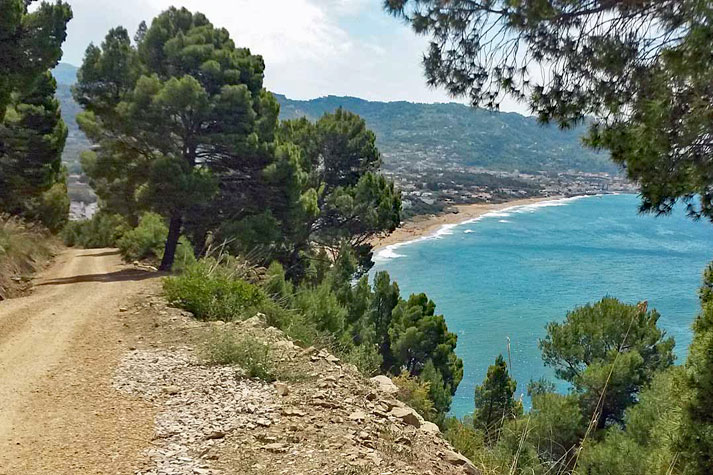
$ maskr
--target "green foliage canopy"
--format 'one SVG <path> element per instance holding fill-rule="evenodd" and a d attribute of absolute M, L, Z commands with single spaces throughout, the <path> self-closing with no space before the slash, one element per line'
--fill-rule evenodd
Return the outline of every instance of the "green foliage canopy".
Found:
<path fill-rule="evenodd" d="M 693 323 L 694 336 L 689 351 L 689 355 L 686 365 L 685 385 L 690 393 L 690 399 L 683 406 L 683 421 L 680 441 L 676 449 L 680 450 L 689 472 L 699 474 L 713 472 L 713 307 L 713 264 L 709 264 L 704 274 L 703 285 L 700 290 L 702 311 Z"/>
<path fill-rule="evenodd" d="M 650 382 L 656 372 L 668 368 L 673 362 L 673 339 L 665 336 L 665 332 L 656 326 L 660 315 L 655 310 L 647 311 L 646 304 L 628 305 L 610 297 L 606 297 L 598 302 L 580 307 L 568 313 L 563 323 L 552 322 L 547 325 L 547 336 L 539 342 L 545 364 L 554 368 L 557 376 L 571 383 L 575 392 L 580 394 L 580 401 L 588 417 L 597 417 L 598 427 L 603 428 L 607 423 L 621 422 L 626 408 L 635 403 L 640 390 Z"/>
<path fill-rule="evenodd" d="M 72 11 L 68 4 L 58 0 L 54 3 L 42 2 L 38 8 L 29 13 L 29 7 L 35 0 L 0 0 L 0 62 L 0 122 L 5 116 L 7 107 L 10 103 L 12 93 L 21 90 L 25 92 L 34 85 L 35 78 L 55 66 L 61 57 L 62 53 L 61 46 L 66 37 L 66 25 L 72 17 Z"/>
<path fill-rule="evenodd" d="M 475 387 L 474 394 L 475 412 L 473 418 L 474 425 L 486 434 L 486 440 L 493 442 L 499 433 L 502 426 L 506 421 L 516 418 L 522 414 L 522 404 L 513 398 L 517 385 L 516 381 L 509 377 L 506 360 L 499 354 L 493 365 L 489 366 L 486 377 L 482 384 Z"/>
<path fill-rule="evenodd" d="M 57 64 L 62 54 L 61 46 L 66 36 L 66 24 L 72 17 L 70 6 L 59 0 L 53 3 L 43 2 L 30 13 L 29 6 L 34 1 L 16 0 L 0 0 L 0 121 L 0 210 L 40 222 L 53 231 L 59 231 L 66 221 L 69 209 L 69 201 L 66 195 L 66 183 L 61 164 L 61 155 L 67 135 L 67 129 L 61 118 L 59 105 L 54 96 L 56 84 L 48 70 Z"/>
<path fill-rule="evenodd" d="M 305 118 L 281 122 L 278 135 L 280 141 L 297 145 L 300 152 L 300 166 L 304 173 L 303 196 L 310 201 L 314 211 L 309 219 L 299 224 L 305 229 L 295 234 L 303 240 L 296 242 L 293 253 L 303 252 L 310 241 L 330 251 L 336 257 L 344 242 L 348 242 L 352 249 L 356 250 L 361 264 L 367 267 L 371 257 L 371 247 L 367 243 L 368 239 L 379 233 L 393 231 L 400 222 L 401 202 L 392 182 L 377 173 L 382 160 L 375 143 L 375 134 L 366 127 L 365 121 L 357 115 L 339 108 L 333 113 L 327 113 L 314 123 Z"/>
<path fill-rule="evenodd" d="M 594 119 L 587 142 L 592 146 L 609 150 L 614 161 L 624 166 L 630 178 L 641 185 L 642 210 L 668 214 L 679 199 L 687 203 L 692 215 L 713 218 L 713 185 L 710 156 L 711 146 L 710 87 L 713 69 L 710 59 L 713 12 L 708 2 L 696 0 L 613 0 L 495 1 L 385 0 L 385 9 L 407 20 L 416 32 L 432 37 L 424 61 L 428 84 L 445 87 L 454 96 L 465 96 L 472 104 L 496 108 L 506 95 L 526 102 L 542 122 L 556 121 L 563 127 L 569 127 L 589 117 Z"/>
<path fill-rule="evenodd" d="M 61 163 L 61 156 L 67 134 L 67 128 L 61 118 L 58 100 L 54 99 L 55 82 L 49 72 L 45 71 L 34 78 L 29 85 L 23 87 L 24 92 L 15 92 L 0 127 L 0 210 L 42 222 L 53 231 L 59 231 L 66 221 L 69 209 L 69 202 L 66 196 L 65 178 Z"/>
<path fill-rule="evenodd" d="M 675 366 L 668 370 L 657 373 L 651 382 L 640 394 L 637 404 L 627 409 L 624 418 L 624 428 L 616 426 L 609 428 L 600 443 L 588 443 L 580 456 L 579 467 L 583 473 L 595 475 L 610 474 L 615 467 L 616 473 L 670 473 L 671 468 L 681 468 L 676 462 L 678 432 L 681 426 L 682 407 L 686 398 L 683 367 Z"/>
<path fill-rule="evenodd" d="M 218 191 L 217 176 L 230 175 L 234 184 L 255 177 L 267 163 L 269 156 L 264 153 L 264 143 L 271 140 L 277 117 L 278 105 L 262 87 L 264 64 L 260 56 L 252 55 L 248 49 L 236 48 L 226 29 L 214 28 L 204 15 L 172 7 L 154 19 L 150 27 L 137 36 L 138 44 L 133 46 L 126 30 L 120 27 L 111 30 L 100 47 L 90 45 L 79 73 L 74 95 L 87 111 L 80 116 L 80 124 L 92 141 L 99 144 L 102 157 L 88 166 L 94 181 L 103 181 L 106 194 L 117 188 L 129 188 L 121 193 L 134 209 L 133 200 L 170 218 L 169 234 L 161 268 L 170 269 L 177 244 L 184 223 L 200 213 Z"/>

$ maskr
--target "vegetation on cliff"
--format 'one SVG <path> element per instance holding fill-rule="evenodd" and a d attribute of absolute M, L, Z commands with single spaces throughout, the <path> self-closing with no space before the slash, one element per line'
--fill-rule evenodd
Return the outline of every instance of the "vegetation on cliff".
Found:
<path fill-rule="evenodd" d="M 214 27 L 204 15 L 170 7 L 131 37 L 122 26 L 110 30 L 101 46 L 89 45 L 72 94 L 84 110 L 77 120 L 95 148 L 82 156 L 82 165 L 101 201 L 102 211 L 91 221 L 67 224 L 66 176 L 59 161 L 67 136 L 49 69 L 57 64 L 71 11 L 65 3 L 43 4 L 33 11 L 24 0 L 0 0 L 3 73 L 0 85 L 0 210 L 13 216 L 0 218 L 0 275 L 19 278 L 49 251 L 46 232 L 29 221 L 62 233 L 69 245 L 119 246 L 126 259 L 160 259 L 162 270 L 185 270 L 165 280 L 164 292 L 172 303 L 209 322 L 243 320 L 257 314 L 299 343 L 331 348 L 316 360 L 352 362 L 363 374 L 385 373 L 395 377 L 397 394 L 445 430 L 445 437 L 485 471 L 503 473 L 664 473 L 701 474 L 713 472 L 713 357 L 713 268 L 706 272 L 689 356 L 684 366 L 673 366 L 673 342 L 658 326 L 659 314 L 644 302 L 631 306 L 610 297 L 572 310 L 561 323 L 551 323 L 540 345 L 545 363 L 572 389 L 566 394 L 556 393 L 550 381 L 529 382 L 532 408 L 525 414 L 505 359 L 500 355 L 474 393 L 475 413 L 462 421 L 446 417 L 464 368 L 455 351 L 457 338 L 426 294 L 403 295 L 386 272 L 366 277 L 371 264 L 371 237 L 392 231 L 401 219 L 401 199 L 392 182 L 379 173 L 382 160 L 373 126 L 388 147 L 434 145 L 433 124 L 453 122 L 452 110 L 473 119 L 451 127 L 446 150 L 467 163 L 490 165 L 497 151 L 504 168 L 572 166 L 606 170 L 594 152 L 566 159 L 573 134 L 556 136 L 550 128 L 537 135 L 562 153 L 545 158 L 510 146 L 533 121 L 509 115 L 494 116 L 511 135 L 506 142 L 479 121 L 487 114 L 453 105 L 369 104 L 348 98 L 326 98 L 303 104 L 276 97 L 263 87 L 264 59 L 235 44 L 226 30 Z M 665 214 L 681 199 L 694 217 L 713 217 L 710 160 L 711 9 L 703 1 L 581 2 L 388 0 L 385 7 L 433 38 L 424 62 L 429 83 L 494 109 L 505 94 L 527 101 L 540 120 L 569 128 L 589 123 L 588 145 L 608 152 L 642 188 L 642 210 Z M 252 375 L 272 379 L 269 355 L 253 343 L 223 339 L 213 345 L 212 362 L 244 361 Z M 398 121 L 409 121 L 418 133 L 405 139 L 387 128 Z M 544 67 L 549 71 L 543 82 L 534 77 Z M 483 149 L 484 157 L 467 155 L 474 148 Z"/>
<path fill-rule="evenodd" d="M 0 215 L 0 300 L 19 295 L 28 286 L 31 276 L 43 266 L 52 256 L 56 249 L 57 244 L 50 234 L 43 227 L 29 223 L 17 217 L 6 215 Z"/>
<path fill-rule="evenodd" d="M 608 151 L 614 162 L 623 165 L 629 177 L 641 186 L 641 210 L 665 215 L 681 200 L 693 218 L 712 218 L 710 155 L 711 118 L 710 81 L 713 74 L 710 52 L 712 10 L 707 3 L 694 0 L 639 1 L 493 1 L 385 0 L 386 10 L 410 23 L 416 32 L 431 37 L 424 64 L 428 84 L 442 86 L 456 96 L 466 96 L 473 105 L 496 108 L 506 95 L 526 102 L 541 121 L 569 128 L 587 120 L 590 124 L 587 142 L 591 147 Z M 589 473 L 673 473 L 700 474 L 713 472 L 710 401 L 713 396 L 709 301 L 710 271 L 706 272 L 701 296 L 702 312 L 693 325 L 694 337 L 682 379 L 664 369 L 671 364 L 671 343 L 655 328 L 657 316 L 643 307 L 622 312 L 604 302 L 571 313 L 565 326 L 551 325 L 542 347 L 547 364 L 554 364 L 559 376 L 571 382 L 581 407 L 589 407 L 586 416 L 591 420 L 578 445 L 557 461 L 568 470 Z M 619 337 L 609 340 L 609 329 L 579 340 L 579 330 L 608 321 L 608 315 L 632 316 L 632 328 L 610 327 Z M 518 444 L 518 469 L 529 460 L 526 444 Z M 655 416 L 650 411 L 666 390 L 669 400 Z M 558 341 L 572 348 L 553 358 L 551 348 Z M 596 445 L 602 430 L 607 431 L 603 444 Z M 657 455 L 651 453 L 657 442 L 661 442 Z M 586 317 L 584 326 L 576 323 L 580 316 Z"/>
<path fill-rule="evenodd" d="M 0 211 L 41 223 L 53 231 L 59 231 L 67 221 L 69 202 L 66 192 L 65 172 L 62 167 L 61 156 L 68 130 L 61 118 L 59 103 L 55 96 L 56 83 L 48 70 L 56 65 L 62 53 L 61 46 L 66 36 L 66 25 L 72 15 L 68 5 L 59 1 L 53 5 L 43 3 L 31 12 L 27 1 L 20 0 L 3 0 L 0 4 L 3 17 L 0 21 L 0 40 L 2 44 L 2 73 L 0 77 Z"/>

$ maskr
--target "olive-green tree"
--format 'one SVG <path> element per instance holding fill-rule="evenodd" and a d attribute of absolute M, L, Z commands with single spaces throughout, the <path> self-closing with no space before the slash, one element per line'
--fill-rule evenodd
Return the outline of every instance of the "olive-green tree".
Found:
<path fill-rule="evenodd" d="M 290 265 L 297 265 L 308 249 L 315 244 L 331 252 L 333 259 L 337 257 L 345 241 L 356 254 L 363 271 L 370 266 L 372 246 L 367 242 L 376 235 L 393 231 L 400 222 L 401 201 L 393 183 L 378 173 L 381 162 L 380 154 L 376 146 L 374 133 L 366 127 L 365 121 L 357 115 L 339 108 L 335 112 L 323 115 L 315 124 L 304 118 L 282 122 L 278 134 L 280 141 L 296 144 L 301 151 L 300 166 L 306 176 L 303 193 L 309 193 L 316 212 L 308 219 L 301 222 L 301 231 L 294 243 Z"/>
<path fill-rule="evenodd" d="M 502 426 L 506 421 L 516 418 L 522 414 L 522 404 L 513 397 L 517 386 L 516 381 L 509 376 L 507 364 L 501 354 L 488 369 L 486 377 L 482 384 L 475 387 L 474 394 L 475 412 L 473 416 L 474 425 L 485 433 L 486 440 L 491 443 L 495 441 Z"/>
<path fill-rule="evenodd" d="M 265 143 L 271 142 L 277 118 L 278 104 L 262 87 L 264 64 L 262 58 L 243 48 L 237 48 L 225 29 L 215 28 L 204 15 L 183 9 L 170 8 L 154 19 L 150 26 L 135 36 L 139 44 L 132 44 L 127 32 L 121 27 L 111 30 L 100 47 L 90 45 L 79 73 L 74 95 L 86 110 L 79 120 L 82 128 L 106 156 L 106 161 L 95 161 L 93 179 L 128 187 L 134 198 L 143 207 L 158 211 L 169 220 L 169 231 L 161 266 L 164 271 L 171 268 L 178 240 L 186 222 L 205 214 L 205 207 L 219 192 L 219 184 L 227 190 L 234 190 L 247 181 L 260 179 L 262 171 L 272 158 Z"/>
<path fill-rule="evenodd" d="M 580 307 L 568 313 L 563 323 L 552 322 L 547 325 L 547 335 L 539 343 L 545 364 L 553 368 L 558 377 L 571 383 L 574 391 L 579 395 L 581 405 L 587 418 L 596 418 L 598 428 L 603 428 L 606 424 L 622 422 L 625 409 L 635 403 L 639 393 L 652 379 L 656 373 L 669 367 L 674 361 L 674 340 L 656 325 L 660 316 L 655 310 L 648 311 L 645 302 L 638 305 L 627 305 L 614 298 L 606 297 L 598 302 Z"/>

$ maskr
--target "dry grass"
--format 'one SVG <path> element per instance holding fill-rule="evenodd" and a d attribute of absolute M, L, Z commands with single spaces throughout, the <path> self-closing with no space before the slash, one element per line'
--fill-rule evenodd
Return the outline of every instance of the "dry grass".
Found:
<path fill-rule="evenodd" d="M 51 258 L 58 248 L 58 241 L 40 226 L 29 224 L 18 218 L 0 214 L 0 300 L 14 296 L 27 287 L 27 283 L 35 272 L 42 268 Z"/>

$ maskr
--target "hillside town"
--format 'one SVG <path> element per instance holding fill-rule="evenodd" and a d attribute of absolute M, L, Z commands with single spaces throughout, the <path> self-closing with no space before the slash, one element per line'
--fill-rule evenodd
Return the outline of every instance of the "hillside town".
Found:
<path fill-rule="evenodd" d="M 497 203 L 518 199 L 535 197 L 588 195 L 618 193 L 637 193 L 637 187 L 622 175 L 604 172 L 587 172 L 570 170 L 558 172 L 541 172 L 497 171 L 474 167 L 452 165 L 446 169 L 422 163 L 411 164 L 401 161 L 395 166 L 385 166 L 384 174 L 390 177 L 401 191 L 403 207 L 406 215 L 414 215 L 443 212 L 451 205 L 478 203 Z"/>

